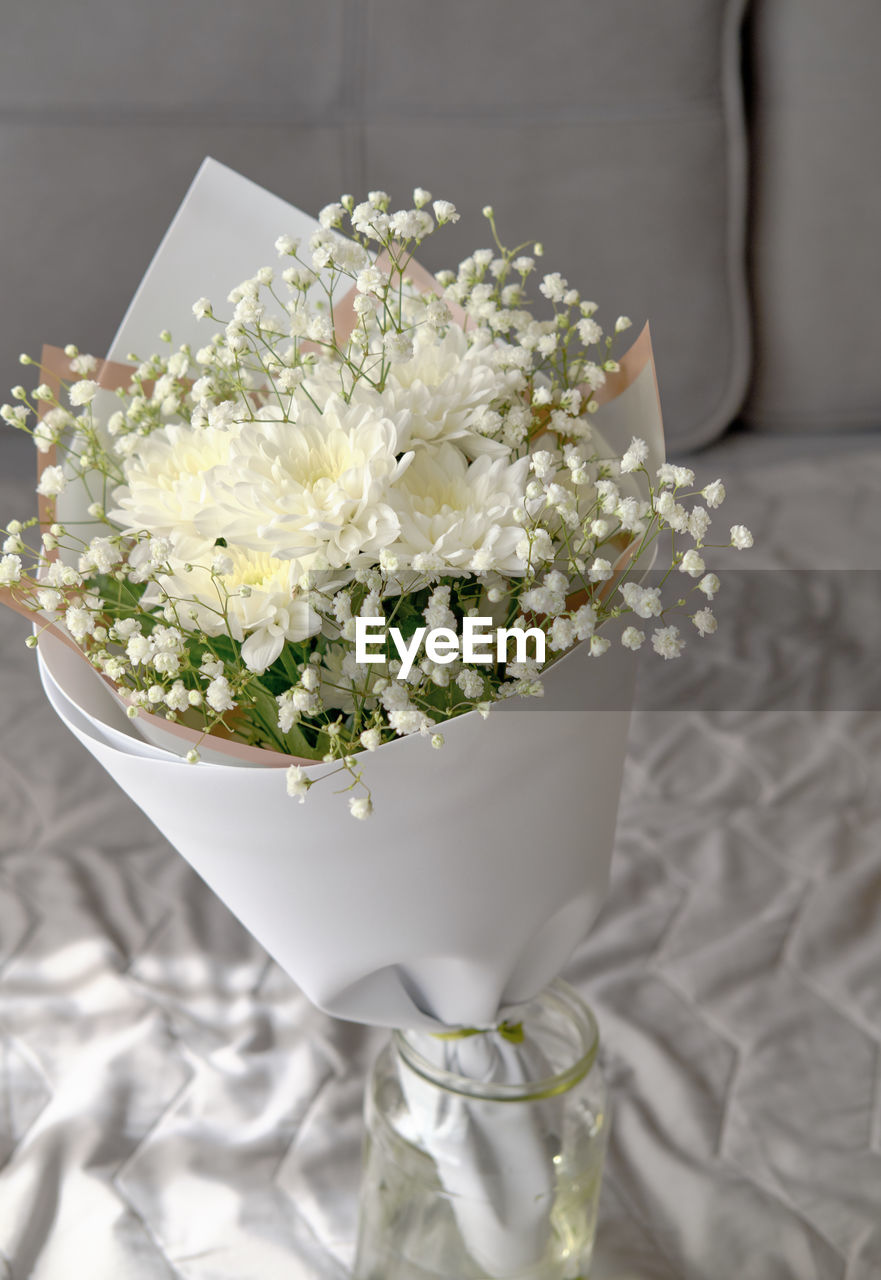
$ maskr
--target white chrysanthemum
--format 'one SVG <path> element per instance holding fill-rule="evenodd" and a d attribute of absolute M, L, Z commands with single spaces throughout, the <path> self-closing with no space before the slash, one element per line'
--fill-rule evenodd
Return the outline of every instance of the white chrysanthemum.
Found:
<path fill-rule="evenodd" d="M 152 534 L 171 538 L 182 555 L 188 555 L 188 546 L 193 541 L 201 545 L 207 537 L 221 537 L 221 530 L 210 532 L 204 528 L 205 511 L 210 504 L 206 488 L 207 479 L 214 468 L 228 462 L 232 440 L 240 429 L 237 423 L 197 428 L 179 424 L 171 424 L 145 437 L 123 465 L 127 483 L 114 491 L 115 508 L 108 514 L 128 532 L 148 531 Z M 202 520 L 202 532 L 197 532 L 196 519 Z"/>
<path fill-rule="evenodd" d="M 370 398 L 371 388 L 365 386 L 363 395 L 360 390 L 364 384 L 356 382 L 350 370 L 340 360 L 320 356 L 303 381 L 303 388 L 310 400 L 322 411 L 332 396 L 351 396 L 354 388 L 358 387 L 359 401 L 365 402 Z M 380 360 L 377 356 L 377 374 Z"/>
<path fill-rule="evenodd" d="M 503 460 L 483 456 L 470 463 L 459 449 L 446 443 L 434 448 L 420 450 L 394 490 L 393 500 L 401 523 L 400 539 L 392 548 L 402 563 L 420 570 L 454 569 L 464 571 L 514 573 L 523 571 L 526 565 L 516 549 L 524 533 L 514 514 L 523 507 L 529 464 L 527 456 L 511 464 Z"/>
<path fill-rule="evenodd" d="M 178 602 L 177 613 L 182 625 L 212 635 L 227 633 L 242 644 L 242 658 L 248 668 L 256 672 L 262 672 L 277 659 L 285 643 L 302 641 L 320 630 L 322 620 L 298 593 L 296 564 L 232 545 L 224 550 L 224 566 L 229 572 L 211 574 L 212 567 L 218 564 L 216 548 L 204 542 L 201 552 L 189 558 L 190 570 L 179 559 L 172 562 L 172 573 L 158 576 L 158 586 Z M 158 603 L 158 587 L 151 582 L 145 595 L 145 604 Z"/>
<path fill-rule="evenodd" d="M 494 348 L 470 346 L 466 334 L 458 325 L 451 325 L 442 338 L 427 325 L 417 329 L 414 338 L 412 359 L 393 365 L 381 396 L 384 411 L 393 417 L 403 412 L 409 413 L 409 425 L 398 444 L 403 450 L 424 443 L 454 442 L 471 458 L 487 454 L 496 457 L 509 456 L 508 447 L 480 433 L 475 426 L 482 411 L 506 393 L 506 378 L 493 359 Z"/>
<path fill-rule="evenodd" d="M 296 423 L 280 421 L 245 424 L 232 444 L 228 465 L 216 468 L 207 481 L 213 503 L 201 526 L 207 535 L 222 524 L 225 537 L 234 544 L 297 562 L 300 573 L 349 567 L 377 559 L 380 550 L 398 536 L 398 519 L 388 500 L 390 487 L 410 462 L 410 454 L 397 460 L 399 449 L 395 424 L 377 413 L 373 405 L 350 405 L 332 395 L 321 414 L 311 406 L 303 407 Z"/>

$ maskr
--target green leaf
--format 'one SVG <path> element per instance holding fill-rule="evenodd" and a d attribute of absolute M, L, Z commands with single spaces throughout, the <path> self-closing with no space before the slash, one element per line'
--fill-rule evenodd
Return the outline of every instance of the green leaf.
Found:
<path fill-rule="evenodd" d="M 318 760 L 322 758 L 323 752 L 319 753 L 315 747 L 306 739 L 299 725 L 294 725 L 288 734 L 284 735 L 285 749 L 288 754 Z"/>
<path fill-rule="evenodd" d="M 128 609 L 132 612 L 141 612 L 141 598 L 146 588 L 146 584 L 131 584 L 126 580 L 120 581 L 108 575 L 96 575 L 88 579 L 87 585 L 98 593 L 104 601 L 108 602 L 114 613 Z"/>
<path fill-rule="evenodd" d="M 283 668 L 284 672 L 290 683 L 295 684 L 299 682 L 300 676 L 299 665 L 292 652 L 290 646 L 286 644 L 282 650 L 280 657 L 280 662 Z"/>
<path fill-rule="evenodd" d="M 249 684 L 248 692 L 252 700 L 255 716 L 266 739 L 272 747 L 288 754 L 313 759 L 321 757 L 303 734 L 298 725 L 294 725 L 287 734 L 283 734 L 277 725 L 278 707 L 275 697 L 260 680 L 254 680 Z"/>

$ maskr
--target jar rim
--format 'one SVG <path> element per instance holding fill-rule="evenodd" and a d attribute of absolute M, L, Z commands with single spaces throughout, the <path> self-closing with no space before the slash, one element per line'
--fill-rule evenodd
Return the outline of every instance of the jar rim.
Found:
<path fill-rule="evenodd" d="M 599 1051 L 599 1029 L 592 1010 L 569 984 L 557 978 L 535 999 L 550 1005 L 557 1013 L 564 1013 L 570 1026 L 575 1029 L 580 1043 L 576 1046 L 577 1057 L 571 1065 L 541 1080 L 513 1084 L 479 1081 L 438 1066 L 411 1044 L 405 1031 L 397 1030 L 393 1033 L 395 1047 L 410 1069 L 440 1088 L 474 1099 L 502 1102 L 519 1102 L 549 1098 L 566 1092 L 583 1080 L 594 1066 Z"/>

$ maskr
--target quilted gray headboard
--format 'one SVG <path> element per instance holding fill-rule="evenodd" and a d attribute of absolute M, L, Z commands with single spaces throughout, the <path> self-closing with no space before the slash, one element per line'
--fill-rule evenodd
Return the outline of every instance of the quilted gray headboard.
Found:
<path fill-rule="evenodd" d="M 468 219 L 432 244 L 429 266 L 453 265 L 487 235 L 478 210 L 491 201 L 506 238 L 544 240 L 548 268 L 560 269 L 599 303 L 610 323 L 621 312 L 652 321 L 668 435 L 680 447 L 698 445 L 721 433 L 741 405 L 749 372 L 743 253 L 745 189 L 739 70 L 740 0 L 557 0 L 542 8 L 525 0 L 331 0 L 252 0 L 246 7 L 198 0 L 119 4 L 118 0 L 6 0 L 0 18 L 0 291 L 0 372 L 4 388 L 19 380 L 18 352 L 70 341 L 102 355 L 141 274 L 200 161 L 208 153 L 312 212 L 345 190 L 382 186 L 403 200 L 417 183 L 458 204 Z"/>

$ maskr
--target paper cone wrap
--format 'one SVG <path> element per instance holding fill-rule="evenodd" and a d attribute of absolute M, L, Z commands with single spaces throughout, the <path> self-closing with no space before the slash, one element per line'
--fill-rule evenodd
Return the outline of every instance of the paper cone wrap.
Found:
<path fill-rule="evenodd" d="M 556 1159 L 562 1151 L 565 1103 L 559 1095 L 521 1106 L 485 1102 L 439 1090 L 399 1058 L 399 1076 L 417 1143 L 431 1152 L 474 1261 L 492 1277 L 522 1276 L 524 1268 L 540 1265 L 551 1240 L 550 1212 L 556 1191 Z M 411 1038 L 421 1053 L 441 1069 L 484 1084 L 527 1085 L 553 1074 L 546 1057 L 536 1043 L 509 1044 L 501 1034 L 494 1032 L 453 1042 L 425 1036 Z"/>
<path fill-rule="evenodd" d="M 444 748 L 436 752 L 423 737 L 402 738 L 378 749 L 364 764 L 376 811 L 367 823 L 354 822 L 332 779 L 312 788 L 303 805 L 289 799 L 279 768 L 249 769 L 232 764 L 190 764 L 131 735 L 130 723 L 108 696 L 99 708 L 94 691 L 104 694 L 90 669 L 52 635 L 40 643 L 40 669 L 48 698 L 68 727 L 319 1007 L 340 1017 L 391 1027 L 492 1024 L 503 1006 L 532 998 L 556 975 L 600 908 L 606 890 L 629 717 L 627 710 L 590 711 L 591 681 L 609 679 L 610 669 L 579 646 L 545 676 L 549 707 L 515 698 L 496 705 L 486 720 L 471 712 L 444 723 Z M 618 675 L 623 700 L 633 676 L 633 660 L 622 652 Z M 320 778 L 331 766 L 315 765 L 309 774 Z"/>

